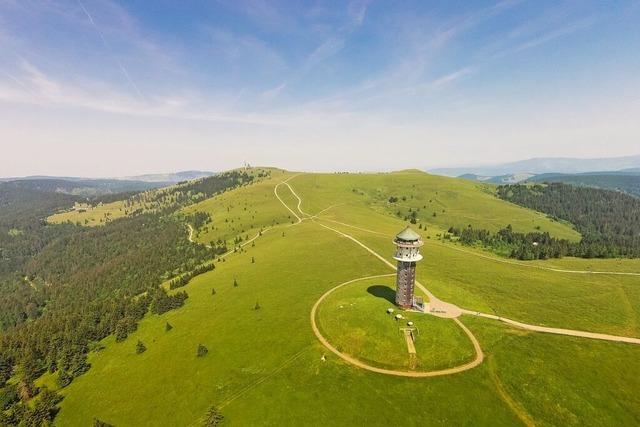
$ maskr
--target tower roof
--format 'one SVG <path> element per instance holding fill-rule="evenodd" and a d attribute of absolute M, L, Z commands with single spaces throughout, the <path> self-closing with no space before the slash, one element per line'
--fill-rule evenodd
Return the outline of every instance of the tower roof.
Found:
<path fill-rule="evenodd" d="M 406 227 L 406 228 L 396 235 L 396 239 L 399 240 L 410 242 L 416 241 L 420 240 L 420 236 L 409 226 Z"/>

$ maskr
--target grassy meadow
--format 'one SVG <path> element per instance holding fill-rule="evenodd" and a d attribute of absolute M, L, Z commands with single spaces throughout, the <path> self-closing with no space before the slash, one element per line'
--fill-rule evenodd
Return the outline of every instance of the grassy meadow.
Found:
<path fill-rule="evenodd" d="M 370 365 L 394 370 L 408 370 L 410 366 L 405 338 L 400 329 L 406 327 L 409 321 L 413 322 L 416 329 L 416 370 L 436 370 L 461 365 L 474 359 L 475 353 L 472 344 L 462 330 L 451 320 L 420 313 L 398 310 L 391 314 L 386 313 L 387 308 L 395 308 L 394 302 L 395 290 L 394 276 L 360 281 L 338 289 L 330 294 L 320 305 L 317 318 L 320 330 L 324 337 L 340 351 L 356 358 Z M 399 313 L 405 318 L 401 320 L 395 320 L 394 316 Z"/>
<path fill-rule="evenodd" d="M 292 226 L 295 217 L 274 197 L 274 185 L 293 174 L 285 173 L 225 193 L 183 209 L 181 213 L 208 212 L 214 221 L 195 233 L 196 241 L 227 240 L 274 225 L 252 244 L 216 263 L 216 269 L 194 278 L 184 289 L 190 295 L 184 307 L 159 315 L 147 315 L 125 341 L 116 343 L 112 336 L 103 341 L 104 349 L 90 354 L 91 369 L 60 391 L 65 396 L 56 423 L 61 426 L 90 425 L 94 417 L 117 426 L 160 425 L 199 425 L 209 406 L 216 405 L 225 417 L 224 425 L 397 425 L 463 425 L 486 426 L 539 425 L 637 425 L 640 421 L 640 346 L 526 332 L 486 319 L 463 315 L 460 320 L 476 335 L 487 357 L 482 365 L 465 372 L 437 378 L 401 378 L 372 373 L 349 365 L 324 348 L 312 333 L 309 317 L 312 306 L 324 292 L 350 279 L 393 272 L 388 266 L 350 240 L 318 225 L 324 224 L 354 236 L 390 260 L 393 250 L 391 239 L 407 223 L 395 211 L 417 207 L 425 243 L 417 278 L 438 297 L 468 309 L 485 311 L 536 324 L 634 336 L 640 336 L 640 281 L 639 277 L 561 273 L 537 268 L 532 265 L 581 270 L 606 269 L 638 272 L 636 261 L 566 259 L 520 265 L 484 252 L 440 240 L 438 235 L 452 224 L 497 229 L 511 223 L 516 230 L 529 231 L 537 227 L 559 237 L 580 238 L 571 227 L 493 197 L 491 187 L 465 181 L 408 171 L 391 174 L 301 174 L 288 181 L 302 200 L 302 210 L 317 217 Z M 380 366 L 404 366 L 407 348 L 394 322 L 385 313 L 393 277 L 354 283 L 333 292 L 322 304 L 318 314 L 322 332 L 333 343 L 353 355 Z M 473 357 L 473 347 L 452 320 L 409 314 L 421 330 L 416 345 L 421 369 L 435 369 L 456 365 Z M 296 212 L 297 198 L 282 184 L 277 193 Z M 388 288 L 382 295 L 367 291 L 374 284 Z M 205 345 L 209 354 L 197 358 L 197 345 Z M 148 348 L 143 354 L 135 354 L 138 339 Z M 400 197 L 397 203 L 388 203 L 389 196 Z M 51 374 L 41 380 L 53 383 Z M 165 331 L 167 321 L 174 329 Z"/>
<path fill-rule="evenodd" d="M 100 204 L 94 206 L 86 203 L 76 203 L 73 208 L 66 211 L 55 214 L 47 218 L 47 221 L 51 223 L 59 223 L 70 222 L 85 226 L 98 226 L 103 225 L 108 222 L 126 216 L 126 210 L 124 201 L 115 201 L 115 202 Z"/>
<path fill-rule="evenodd" d="M 194 240 L 206 244 L 221 239 L 228 242 L 239 236 L 246 237 L 253 237 L 259 230 L 281 224 L 291 223 L 295 218 L 275 197 L 273 191 L 274 185 L 292 175 L 274 173 L 274 177 L 224 193 L 216 197 L 208 199 L 182 209 L 182 213 L 187 215 L 197 212 L 207 212 L 213 221 L 197 231 L 194 236 Z M 279 195 L 295 208 L 289 188 L 282 185 L 279 189 Z"/>

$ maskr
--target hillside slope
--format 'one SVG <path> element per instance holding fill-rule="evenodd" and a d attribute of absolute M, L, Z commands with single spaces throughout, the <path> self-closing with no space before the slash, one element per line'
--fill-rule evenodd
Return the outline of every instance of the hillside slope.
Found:
<path fill-rule="evenodd" d="M 60 425 L 85 425 L 97 419 L 116 425 L 200 425 L 209 407 L 216 405 L 229 425 L 314 425 L 395 424 L 400 417 L 407 425 L 436 424 L 514 425 L 527 420 L 542 425 L 587 423 L 597 419 L 599 424 L 626 425 L 640 418 L 640 385 L 639 346 L 525 332 L 496 322 L 467 315 L 460 318 L 477 336 L 488 357 L 479 367 L 455 375 L 424 379 L 407 379 L 366 372 L 333 356 L 314 338 L 309 321 L 310 308 L 326 290 L 353 278 L 394 273 L 383 262 L 354 241 L 326 227 L 348 234 L 391 261 L 393 235 L 407 224 L 402 213 L 418 208 L 419 225 L 426 225 L 424 257 L 418 268 L 419 279 L 436 295 L 469 309 L 492 312 L 537 324 L 640 336 L 640 295 L 637 277 L 565 273 L 505 260 L 437 238 L 442 229 L 454 223 L 501 227 L 506 222 L 526 231 L 537 226 L 565 236 L 576 235 L 570 227 L 494 198 L 490 187 L 413 172 L 367 175 L 321 174 L 283 174 L 258 183 L 232 190 L 184 209 L 181 214 L 210 213 L 212 222 L 203 226 L 196 238 L 204 242 L 241 231 L 249 237 L 242 248 L 217 261 L 215 270 L 196 277 L 184 289 L 190 295 L 183 308 L 160 315 L 147 315 L 129 338 L 117 344 L 112 336 L 102 341 L 105 349 L 90 354 L 91 369 L 61 391 L 65 397 L 56 422 Z M 588 260 L 570 260 L 572 269 L 586 268 Z M 393 287 L 393 276 L 378 279 L 381 285 Z M 640 271 L 640 264 L 633 260 L 623 270 Z M 147 351 L 136 355 L 136 341 L 144 342 Z M 196 356 L 199 344 L 210 350 L 204 357 Z M 42 377 L 42 383 L 54 384 L 55 374 Z M 629 372 L 618 369 L 622 363 Z"/>
<path fill-rule="evenodd" d="M 630 172 L 611 172 L 595 173 L 573 174 L 543 174 L 534 176 L 527 179 L 528 182 L 549 183 L 559 182 L 576 185 L 622 191 L 635 196 L 640 197 L 640 172 Z"/>

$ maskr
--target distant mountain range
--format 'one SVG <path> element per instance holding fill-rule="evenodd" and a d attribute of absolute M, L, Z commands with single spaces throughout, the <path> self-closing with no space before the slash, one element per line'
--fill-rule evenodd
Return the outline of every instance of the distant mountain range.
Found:
<path fill-rule="evenodd" d="M 529 173 L 515 173 L 513 174 L 509 174 L 494 176 L 487 176 L 472 174 L 464 174 L 459 176 L 459 178 L 469 179 L 469 180 L 485 182 L 497 184 L 512 184 L 520 182 L 528 179 L 536 175 Z"/>
<path fill-rule="evenodd" d="M 51 193 L 60 193 L 90 198 L 119 193 L 142 191 L 172 185 L 176 183 L 213 175 L 213 172 L 193 171 L 185 171 L 176 173 L 158 174 L 151 174 L 121 178 L 93 178 L 71 177 L 35 176 L 8 178 L 0 178 L 0 185 L 16 189 L 20 189 Z"/>
<path fill-rule="evenodd" d="M 618 171 L 624 169 L 640 169 L 640 155 L 621 157 L 581 159 L 579 158 L 536 158 L 494 165 L 484 166 L 441 168 L 430 170 L 431 173 L 450 176 L 456 176 L 473 174 L 482 177 L 495 177 L 503 175 L 522 174 L 529 174 L 534 175 L 546 173 L 577 173 L 607 171 Z"/>
<path fill-rule="evenodd" d="M 215 174 L 214 172 L 204 171 L 193 171 L 182 171 L 173 173 L 151 174 L 146 174 L 134 176 L 106 178 L 96 178 L 78 177 L 58 176 L 36 175 L 21 177 L 0 177 L 0 182 L 6 181 L 29 180 L 59 180 L 77 182 L 75 181 L 94 182 L 125 181 L 135 182 L 164 183 L 174 183 L 211 176 Z"/>
<path fill-rule="evenodd" d="M 640 156 L 623 157 L 594 159 L 552 158 L 537 158 L 491 166 L 485 166 L 462 168 L 446 168 L 430 170 L 431 173 L 456 176 L 469 180 L 497 184 L 512 184 L 520 182 L 563 182 L 569 184 L 622 191 L 640 197 Z"/>
<path fill-rule="evenodd" d="M 168 182 L 158 183 L 131 180 L 109 179 L 56 178 L 52 177 L 29 177 L 23 178 L 4 180 L 0 184 L 0 188 L 30 191 L 34 191 L 42 193 L 59 193 L 89 198 L 113 194 L 128 192 L 137 192 L 170 185 L 173 184 Z"/>
<path fill-rule="evenodd" d="M 199 171 L 194 170 L 190 171 L 183 171 L 174 173 L 154 174 L 148 174 L 126 177 L 122 179 L 130 180 L 148 182 L 169 182 L 174 183 L 207 177 L 214 175 L 214 172 L 206 171 Z"/>

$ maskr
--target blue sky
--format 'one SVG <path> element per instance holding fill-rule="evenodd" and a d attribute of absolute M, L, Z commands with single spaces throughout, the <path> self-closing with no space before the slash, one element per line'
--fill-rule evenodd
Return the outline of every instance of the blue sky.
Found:
<path fill-rule="evenodd" d="M 56 1 L 0 0 L 0 176 L 39 174 L 110 176 L 187 169 L 223 170 L 246 162 L 304 170 L 381 170 L 492 163 L 529 157 L 552 156 L 594 157 L 638 154 L 640 143 L 640 1 L 366 1 L 306 2 L 253 0 L 243 1 Z"/>

